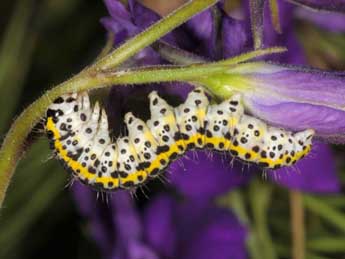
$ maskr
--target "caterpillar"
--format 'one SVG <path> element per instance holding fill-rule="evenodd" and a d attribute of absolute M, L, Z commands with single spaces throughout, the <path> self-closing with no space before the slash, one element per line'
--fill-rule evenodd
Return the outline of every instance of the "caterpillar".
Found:
<path fill-rule="evenodd" d="M 92 109 L 87 92 L 67 94 L 56 99 L 47 110 L 45 126 L 50 145 L 57 157 L 64 167 L 83 183 L 102 191 L 111 191 L 119 189 L 130 189 L 139 186 L 148 180 L 160 175 L 169 164 L 189 150 L 205 148 L 223 152 L 229 152 L 234 157 L 244 161 L 254 163 L 266 169 L 275 169 L 294 164 L 310 152 L 314 133 L 313 129 L 308 129 L 295 133 L 271 126 L 252 116 L 245 114 L 240 94 L 235 94 L 230 98 L 218 104 L 210 104 L 202 88 L 198 87 L 189 93 L 185 102 L 174 108 L 172 107 L 154 91 L 149 94 L 151 118 L 145 123 L 130 112 L 126 114 L 124 119 L 128 129 L 128 135 L 112 140 L 109 134 L 107 113 L 96 103 Z"/>

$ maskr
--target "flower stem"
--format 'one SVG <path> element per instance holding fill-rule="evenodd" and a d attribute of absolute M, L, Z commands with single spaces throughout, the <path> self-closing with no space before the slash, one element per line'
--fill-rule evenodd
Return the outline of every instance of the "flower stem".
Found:
<path fill-rule="evenodd" d="M 249 2 L 251 26 L 254 43 L 254 48 L 257 49 L 261 48 L 263 43 L 263 27 L 264 9 L 264 5 L 265 1 L 263 0 L 250 0 Z"/>
<path fill-rule="evenodd" d="M 263 49 L 259 49 L 245 53 L 239 55 L 222 61 L 217 62 L 218 64 L 225 65 L 231 65 L 240 63 L 259 57 L 269 54 L 273 54 L 280 53 L 287 51 L 287 48 L 283 47 L 276 46 L 276 47 L 267 48 Z"/>
<path fill-rule="evenodd" d="M 281 27 L 279 17 L 279 9 L 277 0 L 269 0 L 269 4 L 271 16 L 272 23 L 274 28 L 276 32 L 281 33 Z"/>
<path fill-rule="evenodd" d="M 268 209 L 270 205 L 271 201 L 272 193 L 273 189 L 270 185 L 257 181 L 253 181 L 250 185 L 249 193 L 250 197 L 251 206 L 253 214 L 253 221 L 252 230 L 254 233 L 255 240 L 254 240 L 256 244 L 250 244 L 260 250 L 261 254 L 261 258 L 270 259 L 276 259 L 277 255 L 273 243 L 273 241 L 270 234 L 268 222 Z"/>
<path fill-rule="evenodd" d="M 302 194 L 298 191 L 291 190 L 289 193 L 290 197 L 291 228 L 292 234 L 292 258 L 295 259 L 304 259 L 305 257 L 305 236 L 304 215 L 304 211 L 302 199 Z"/>
<path fill-rule="evenodd" d="M 340 253 L 344 254 L 345 252 L 345 238 L 342 236 L 338 237 L 334 237 L 324 236 L 322 237 L 318 237 L 308 241 L 307 244 L 308 249 L 309 249 L 316 252 L 329 253 Z"/>

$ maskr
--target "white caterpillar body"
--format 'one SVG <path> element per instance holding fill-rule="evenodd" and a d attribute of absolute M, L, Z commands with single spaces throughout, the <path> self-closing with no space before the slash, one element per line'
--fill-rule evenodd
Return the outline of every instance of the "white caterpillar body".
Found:
<path fill-rule="evenodd" d="M 125 120 L 128 130 L 128 136 L 118 138 L 115 142 L 109 137 L 108 120 L 105 111 L 99 107 L 97 102 L 92 109 L 87 93 L 65 95 L 56 99 L 47 112 L 46 128 L 50 143 L 58 158 L 66 168 L 84 183 L 104 191 L 133 188 L 162 173 L 169 163 L 189 150 L 206 148 L 224 152 L 229 152 L 235 157 L 241 160 L 257 164 L 263 168 L 276 169 L 285 166 L 291 166 L 310 152 L 314 131 L 310 129 L 295 133 L 269 126 L 261 120 L 245 114 L 239 94 L 219 104 L 210 105 L 207 97 L 201 88 L 197 88 L 188 94 L 185 102 L 177 107 L 173 108 L 154 91 L 149 96 L 151 117 L 146 123 L 131 113 L 125 114 Z"/>

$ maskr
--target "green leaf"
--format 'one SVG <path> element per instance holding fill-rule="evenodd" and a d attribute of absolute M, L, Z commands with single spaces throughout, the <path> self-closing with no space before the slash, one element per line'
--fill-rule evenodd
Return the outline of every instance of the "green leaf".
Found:
<path fill-rule="evenodd" d="M 33 31 L 29 32 L 30 25 L 29 20 L 33 12 L 33 0 L 18 0 L 12 16 L 6 28 L 0 48 L 0 108 L 3 112 L 0 118 L 0 133 L 4 132 L 14 114 L 24 84 L 24 80 L 30 66 L 32 54 L 36 43 L 36 33 Z"/>

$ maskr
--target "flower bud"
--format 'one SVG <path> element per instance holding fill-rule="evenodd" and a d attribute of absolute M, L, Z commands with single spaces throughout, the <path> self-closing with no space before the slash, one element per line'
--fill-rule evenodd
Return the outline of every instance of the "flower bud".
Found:
<path fill-rule="evenodd" d="M 303 130 L 310 128 L 315 130 L 317 136 L 332 142 L 345 143 L 345 73 L 329 72 L 301 67 L 287 66 L 276 64 L 261 62 L 254 62 L 241 64 L 233 68 L 225 75 L 215 78 L 210 78 L 203 80 L 203 84 L 213 93 L 222 98 L 226 98 L 236 92 L 240 92 L 243 97 L 243 102 L 247 112 L 266 121 L 271 125 L 278 126 L 295 131 Z"/>

